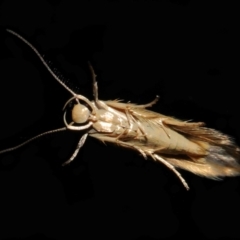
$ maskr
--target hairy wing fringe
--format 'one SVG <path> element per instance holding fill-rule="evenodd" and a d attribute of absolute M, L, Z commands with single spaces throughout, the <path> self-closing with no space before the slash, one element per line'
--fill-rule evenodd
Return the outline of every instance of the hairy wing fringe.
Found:
<path fill-rule="evenodd" d="M 229 146 L 229 147 L 233 145 L 233 143 L 229 136 L 226 135 L 216 130 L 204 127 L 195 127 L 189 126 L 185 125 L 187 126 L 180 126 L 182 127 L 176 126 L 171 126 L 172 128 L 178 132 L 180 132 L 189 137 L 193 140 L 195 139 L 197 140 L 201 140 L 206 141 L 210 143 L 218 145 L 222 145 Z"/>
<path fill-rule="evenodd" d="M 165 158 L 166 160 L 174 166 L 191 172 L 197 175 L 217 180 L 221 179 L 221 177 L 230 176 L 228 177 L 240 175 L 240 166 L 234 159 L 234 163 L 233 165 L 229 164 L 225 161 L 226 159 L 222 162 L 218 158 L 217 162 L 215 156 L 210 154 L 206 158 L 198 159 L 198 162 L 194 162 L 189 160 L 173 158 Z"/>
<path fill-rule="evenodd" d="M 194 127 L 196 128 L 185 126 L 187 127 L 172 126 L 173 129 L 185 135 L 189 140 L 194 142 L 200 145 L 205 147 L 207 154 L 205 157 L 196 158 L 196 156 L 193 157 L 194 161 L 187 161 L 183 159 L 181 160 L 174 158 L 170 158 L 167 160 L 176 167 L 184 169 L 194 173 L 198 175 L 203 176 L 214 179 L 218 179 L 225 176 L 233 176 L 240 175 L 240 166 L 239 162 L 240 158 L 240 150 L 235 144 L 233 140 L 228 136 L 218 131 L 204 127 Z M 201 142 L 206 143 L 209 145 L 201 144 Z"/>

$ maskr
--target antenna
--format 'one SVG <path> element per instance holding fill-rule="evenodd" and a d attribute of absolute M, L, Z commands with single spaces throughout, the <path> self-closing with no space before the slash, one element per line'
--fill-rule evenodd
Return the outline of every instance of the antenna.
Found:
<path fill-rule="evenodd" d="M 48 65 L 36 48 L 24 38 L 15 32 L 9 29 L 6 29 L 6 31 L 12 34 L 21 40 L 29 46 L 36 54 L 47 69 L 50 73 L 55 79 L 56 80 L 68 91 L 74 96 L 78 95 L 70 89 L 67 85 L 65 85 L 61 79 L 57 77 L 57 76 L 53 71 Z"/>

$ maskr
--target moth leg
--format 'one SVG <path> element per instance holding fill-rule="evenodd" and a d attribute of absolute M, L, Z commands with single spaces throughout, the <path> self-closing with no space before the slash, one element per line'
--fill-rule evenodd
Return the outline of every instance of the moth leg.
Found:
<path fill-rule="evenodd" d="M 131 113 L 131 115 L 130 116 L 129 112 L 132 113 L 132 112 L 131 108 L 128 106 L 127 106 L 126 110 L 126 114 L 130 119 L 131 117 L 133 121 L 137 124 L 139 129 L 142 133 L 142 137 L 144 137 L 147 141 L 147 135 L 145 131 L 144 132 L 144 128 L 140 122 L 141 121 L 136 120 Z M 137 139 L 137 136 L 136 137 Z"/>
<path fill-rule="evenodd" d="M 118 140 L 122 138 L 121 137 L 129 132 L 129 129 L 127 127 L 116 139 L 116 141 L 120 141 Z"/>
<path fill-rule="evenodd" d="M 132 148 L 140 152 L 144 158 L 146 160 L 147 160 L 147 156 L 145 152 L 140 148 L 135 146 L 132 144 L 125 142 L 119 140 L 120 138 L 123 134 L 120 135 L 120 136 L 116 138 L 116 144 L 118 144 L 118 145 Z"/>
<path fill-rule="evenodd" d="M 145 134 L 142 126 L 139 126 L 138 122 L 134 119 L 132 115 L 130 115 L 130 108 L 127 106 L 125 110 L 125 112 L 128 124 L 128 128 L 125 129 L 116 139 L 116 141 L 120 141 L 118 140 L 121 139 L 122 136 L 126 134 L 127 136 L 130 130 L 131 130 L 133 126 L 132 122 L 134 122 L 138 124 L 139 128 L 142 133 L 142 134 L 146 139 L 146 134 Z"/>
<path fill-rule="evenodd" d="M 104 142 L 110 142 L 114 144 L 120 145 L 120 146 L 132 149 L 134 149 L 140 152 L 145 159 L 147 159 L 147 155 L 146 154 L 141 148 L 134 146 L 134 145 L 127 142 L 125 142 L 117 140 L 117 138 L 113 137 L 106 136 L 99 134 L 91 134 L 92 137 L 96 138 L 101 141 Z"/>
<path fill-rule="evenodd" d="M 149 103 L 140 105 L 133 106 L 136 108 L 144 108 L 151 107 L 158 102 L 158 101 L 160 97 L 157 95 L 154 100 Z"/>
<path fill-rule="evenodd" d="M 80 149 L 84 144 L 88 135 L 88 133 L 85 134 L 81 137 L 79 142 L 78 143 L 76 148 L 70 159 L 63 163 L 62 166 L 64 166 L 68 164 L 74 160 L 78 153 Z"/>
<path fill-rule="evenodd" d="M 128 135 L 129 131 L 131 130 L 133 126 L 132 121 L 136 121 L 135 120 L 129 113 L 128 109 L 126 109 L 125 112 L 128 125 L 128 127 L 126 127 L 126 128 L 116 139 L 116 141 L 119 141 L 123 135 Z"/>
<path fill-rule="evenodd" d="M 166 118 L 165 117 L 162 121 L 164 124 L 169 125 L 175 126 L 178 127 L 198 127 L 203 126 L 206 124 L 203 122 L 194 122 L 196 123 L 192 122 L 194 123 L 188 122 L 183 122 L 178 120 Z"/>
<path fill-rule="evenodd" d="M 115 114 L 115 111 L 110 108 L 109 106 L 102 101 L 101 102 L 98 98 L 98 85 L 96 79 L 96 75 L 92 66 L 90 63 L 91 62 L 88 62 L 90 70 L 92 75 L 93 83 L 93 90 L 94 102 L 96 103 L 97 107 L 99 107 L 111 112 L 113 112 L 113 110 Z"/>
<path fill-rule="evenodd" d="M 167 149 L 167 147 L 160 147 L 158 148 L 153 150 L 153 153 L 158 153 L 163 152 L 161 151 Z"/>
<path fill-rule="evenodd" d="M 136 123 L 137 123 L 138 126 L 144 137 L 146 138 L 146 135 L 142 126 L 138 121 L 135 120 L 137 119 L 134 119 L 133 115 L 130 114 L 131 110 L 129 106 L 127 106 L 125 111 L 129 124 L 129 128 L 130 130 L 133 125 L 131 121 L 131 120 Z"/>
<path fill-rule="evenodd" d="M 160 126 L 164 131 L 166 135 L 170 138 L 170 135 L 164 125 L 164 117 L 162 120 L 162 118 L 157 121 Z M 141 125 L 139 121 L 136 121 L 139 127 L 142 131 L 144 131 L 142 126 Z M 133 109 L 131 112 L 134 117 L 135 114 L 136 118 L 138 117 L 135 113 Z M 147 117 L 147 116 L 143 114 L 142 117 L 148 118 Z M 144 134 L 146 135 L 145 132 Z"/>
<path fill-rule="evenodd" d="M 98 102 L 98 88 L 96 78 L 97 75 L 96 75 L 92 66 L 90 62 L 88 62 L 89 67 L 92 75 L 93 85 L 93 94 L 95 102 Z"/>
<path fill-rule="evenodd" d="M 117 112 L 102 101 L 101 102 L 98 98 L 98 85 L 96 80 L 96 76 L 97 76 L 95 73 L 93 68 L 91 64 L 89 63 L 90 70 L 92 74 L 93 84 L 93 91 L 94 101 L 98 108 L 99 107 L 105 109 L 107 111 L 112 112 L 116 114 Z"/>
<path fill-rule="evenodd" d="M 164 131 L 169 138 L 170 138 L 170 136 L 167 130 L 164 126 L 164 119 L 166 118 L 160 118 L 158 121 L 158 123 L 160 126 Z M 136 122 L 141 130 L 144 134 L 145 136 L 146 134 L 144 132 L 143 128 L 140 122 L 138 121 L 136 121 Z M 138 118 L 138 115 L 134 110 L 129 108 L 132 114 L 132 116 L 136 116 L 134 117 Z M 141 114 L 141 117 L 148 118 L 148 116 L 144 114 Z"/>
<path fill-rule="evenodd" d="M 165 121 L 162 119 L 161 119 L 157 122 L 159 123 L 161 127 L 169 138 L 170 138 L 170 136 L 165 127 L 164 126 L 163 122 Z"/>
<path fill-rule="evenodd" d="M 137 124 L 139 128 L 142 133 L 142 135 L 147 141 L 147 136 L 146 132 L 145 132 L 143 127 L 142 124 L 138 121 L 136 121 Z"/>
<path fill-rule="evenodd" d="M 129 110 L 128 107 L 125 111 L 125 112 L 129 126 L 129 128 L 128 133 L 129 131 L 132 127 L 133 125 L 131 121 L 131 115 L 129 114 Z M 133 121 L 135 120 L 133 119 L 132 119 Z"/>
<path fill-rule="evenodd" d="M 126 127 L 123 132 L 119 134 L 116 138 L 116 142 L 118 145 L 118 143 L 122 137 L 123 136 L 128 134 L 129 132 L 129 130 L 130 126 L 128 127 Z"/>
<path fill-rule="evenodd" d="M 140 148 L 137 148 L 135 147 L 142 155 L 143 156 L 145 160 L 147 160 L 147 156 L 145 152 Z"/>
<path fill-rule="evenodd" d="M 189 186 L 188 185 L 184 179 L 181 175 L 175 168 L 174 166 L 169 163 L 161 157 L 159 155 L 155 154 L 152 155 L 151 153 L 152 158 L 155 160 L 157 159 L 158 160 L 166 166 L 175 173 L 182 183 L 187 190 L 189 190 Z"/>

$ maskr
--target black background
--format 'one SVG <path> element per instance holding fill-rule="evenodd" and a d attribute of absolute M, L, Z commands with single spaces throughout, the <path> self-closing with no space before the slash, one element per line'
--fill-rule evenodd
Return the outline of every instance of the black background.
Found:
<path fill-rule="evenodd" d="M 87 61 L 91 61 L 96 73 L 99 86 L 99 99 L 106 100 L 118 98 L 140 104 L 152 101 L 156 94 L 160 95 L 160 101 L 152 109 L 156 111 L 185 120 L 204 121 L 209 126 L 230 135 L 240 144 L 239 109 L 239 66 L 237 62 L 239 55 L 237 49 L 239 42 L 236 6 L 217 1 L 206 4 L 201 1 L 153 1 L 82 1 L 78 3 L 63 1 L 4 1 L 0 6 L 0 23 L 1 27 L 0 50 L 0 105 L 1 109 L 0 140 L 1 149 L 16 145 L 39 133 L 63 126 L 61 110 L 64 104 L 71 96 L 61 85 L 54 80 L 30 48 L 18 39 L 4 30 L 9 28 L 22 35 L 36 47 L 67 85 L 80 94 L 92 99 L 92 83 Z M 82 133 L 66 132 L 51 135 L 35 141 L 18 150 L 0 156 L 0 201 L 1 239 L 95 239 L 101 237 L 107 239 L 156 239 L 167 238 L 178 239 L 182 237 L 209 239 L 240 237 L 238 218 L 240 211 L 239 178 L 228 178 L 223 181 L 214 181 L 201 178 L 185 171 L 180 171 L 190 186 L 190 191 L 186 191 L 175 175 L 162 165 L 149 160 L 145 161 L 138 153 L 113 146 L 109 144 L 105 145 L 89 137 L 75 161 L 70 166 L 62 167 L 62 163 L 70 157 Z"/>

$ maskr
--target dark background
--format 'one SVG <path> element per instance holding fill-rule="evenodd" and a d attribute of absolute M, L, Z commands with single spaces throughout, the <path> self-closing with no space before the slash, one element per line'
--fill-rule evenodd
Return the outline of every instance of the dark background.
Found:
<path fill-rule="evenodd" d="M 91 61 L 96 73 L 99 84 L 99 99 L 106 100 L 118 98 L 141 104 L 151 101 L 157 93 L 161 99 L 152 109 L 156 111 L 185 120 L 204 121 L 209 126 L 230 135 L 240 144 L 239 109 L 239 67 L 237 63 L 239 56 L 239 27 L 237 23 L 237 7 L 225 1 L 213 1 L 207 4 L 201 1 L 137 1 L 82 1 L 78 3 L 63 1 L 3 1 L 0 6 L 0 23 L 1 27 L 0 50 L 0 105 L 1 109 L 0 140 L 1 149 L 14 146 L 37 134 L 63 126 L 62 115 L 62 107 L 71 96 L 61 85 L 54 80 L 30 48 L 18 39 L 4 30 L 10 28 L 23 36 L 39 50 L 65 83 L 80 94 L 92 99 L 92 82 L 87 61 Z M 190 191 L 186 191 L 175 175 L 164 166 L 150 160 L 146 161 L 136 152 L 101 143 L 89 137 L 75 161 L 70 166 L 62 167 L 61 164 L 70 157 L 82 133 L 67 132 L 54 134 L 35 141 L 18 150 L 0 156 L 0 201 L 1 239 L 97 239 L 152 239 L 188 237 L 205 239 L 232 238 L 240 237 L 238 220 L 240 199 L 239 178 L 227 178 L 223 181 L 214 181 L 201 178 L 185 171 L 180 171 L 190 186 Z"/>

